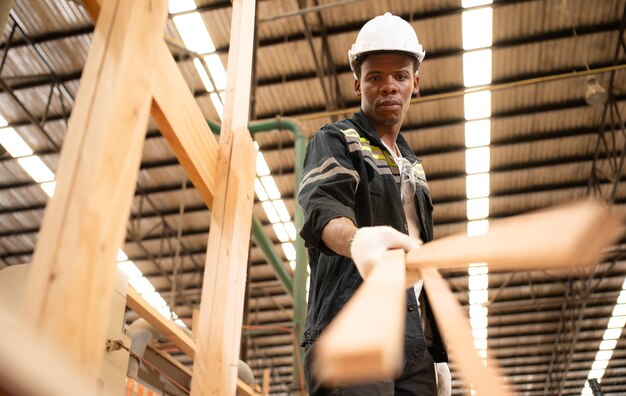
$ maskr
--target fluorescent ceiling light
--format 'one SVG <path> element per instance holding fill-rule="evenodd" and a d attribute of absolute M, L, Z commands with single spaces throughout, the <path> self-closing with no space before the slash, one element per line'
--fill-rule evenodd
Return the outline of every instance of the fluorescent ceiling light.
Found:
<path fill-rule="evenodd" d="M 481 339 L 487 339 L 487 329 L 485 328 L 473 328 L 472 331 L 473 338 L 478 340 Z"/>
<path fill-rule="evenodd" d="M 196 12 L 196 13 L 174 16 L 173 21 L 186 47 L 190 50 L 200 54 L 210 53 L 215 51 L 215 47 L 204 22 L 200 14 Z"/>
<path fill-rule="evenodd" d="M 487 349 L 487 340 L 485 339 L 475 339 L 474 341 L 474 345 L 476 349 L 483 350 Z"/>
<path fill-rule="evenodd" d="M 626 304 L 616 304 L 613 310 L 612 315 L 615 316 L 625 316 L 626 314 Z"/>
<path fill-rule="evenodd" d="M 211 54 L 204 57 L 205 62 L 206 62 L 212 77 L 214 83 L 215 83 L 217 90 L 223 90 L 226 88 L 227 78 L 227 74 L 222 62 L 218 54 Z"/>
<path fill-rule="evenodd" d="M 172 313 L 169 307 L 167 306 L 159 306 L 161 307 L 156 307 L 156 309 L 161 315 L 167 319 L 171 319 L 172 317 Z"/>
<path fill-rule="evenodd" d="M 477 173 L 479 174 L 466 175 L 466 195 L 468 199 L 481 198 L 489 196 L 490 184 L 490 177 L 489 173 Z"/>
<path fill-rule="evenodd" d="M 486 349 L 481 349 L 477 351 L 479 356 L 483 359 L 486 359 L 487 357 L 487 349 L 485 348 Z M 484 364 L 484 361 L 483 362 Z"/>
<path fill-rule="evenodd" d="M 49 182 L 45 182 L 40 184 L 40 186 L 49 197 L 51 198 L 54 194 L 56 186 L 56 181 L 51 181 Z"/>
<path fill-rule="evenodd" d="M 287 260 L 292 261 L 296 259 L 296 252 L 293 243 L 289 242 L 282 244 L 282 248 Z"/>
<path fill-rule="evenodd" d="M 272 201 L 270 201 L 261 202 L 269 221 L 272 223 L 278 223 L 280 222 L 280 218 L 278 214 L 276 212 L 274 207 L 271 202 Z"/>
<path fill-rule="evenodd" d="M 479 317 L 486 316 L 488 312 L 487 308 L 481 304 L 472 304 L 471 306 L 470 304 L 470 309 L 469 313 L 470 318 L 475 317 Z"/>
<path fill-rule="evenodd" d="M 283 200 L 281 198 L 280 200 L 276 200 L 272 202 L 282 222 L 287 222 L 291 220 L 291 217 L 285 204 Z"/>
<path fill-rule="evenodd" d="M 1 115 L 0 116 L 0 127 L 4 127 L 8 125 L 8 123 L 5 118 Z"/>
<path fill-rule="evenodd" d="M 171 14 L 188 11 L 196 9 L 196 5 L 194 0 L 171 0 L 167 3 L 169 3 L 169 13 Z"/>
<path fill-rule="evenodd" d="M 287 242 L 290 240 L 287 232 L 283 224 L 281 223 L 274 223 L 276 224 L 272 224 L 272 226 L 276 235 L 280 242 Z"/>
<path fill-rule="evenodd" d="M 176 319 L 174 322 L 174 323 L 183 328 L 187 328 L 186 324 L 180 319 Z"/>
<path fill-rule="evenodd" d="M 615 339 L 612 340 L 603 340 L 600 345 L 599 350 L 614 350 L 618 341 Z"/>
<path fill-rule="evenodd" d="M 587 377 L 589 379 L 594 378 L 599 379 L 603 377 L 605 371 L 604 369 L 601 369 L 597 370 L 590 370 L 590 371 Z"/>
<path fill-rule="evenodd" d="M 479 220 L 475 221 L 469 221 L 467 225 L 467 232 L 469 236 L 475 236 L 485 234 L 488 232 L 489 226 L 489 220 Z"/>
<path fill-rule="evenodd" d="M 270 199 L 280 199 L 281 197 L 280 191 L 279 191 L 277 186 L 272 176 L 265 176 L 260 178 L 261 181 Z"/>
<path fill-rule="evenodd" d="M 482 85 L 490 84 L 492 80 L 492 49 L 487 49 L 483 50 L 463 53 L 463 69 L 464 87 L 472 87 Z"/>
<path fill-rule="evenodd" d="M 626 324 L 626 316 L 613 316 L 615 317 L 611 317 L 608 323 L 607 328 L 623 328 Z"/>
<path fill-rule="evenodd" d="M 155 292 L 155 290 L 154 286 L 150 283 L 148 279 L 144 277 L 140 277 L 142 278 L 137 278 L 129 279 L 129 282 L 133 288 L 135 288 L 138 293 L 141 294 L 151 293 Z"/>
<path fill-rule="evenodd" d="M 470 290 L 469 293 L 469 303 L 472 304 L 482 304 L 488 301 L 488 292 L 485 288 L 481 290 Z"/>
<path fill-rule="evenodd" d="M 167 306 L 167 304 L 160 294 L 157 292 L 150 292 L 152 293 L 148 293 L 142 294 L 142 298 L 147 302 L 153 307 Z"/>
<path fill-rule="evenodd" d="M 284 223 L 284 226 L 291 240 L 295 241 L 297 234 L 297 232 L 293 222 L 289 221 Z"/>
<path fill-rule="evenodd" d="M 599 350 L 596 355 L 595 360 L 610 360 L 612 356 L 613 352 L 613 350 Z"/>
<path fill-rule="evenodd" d="M 210 96 L 211 102 L 212 102 L 217 113 L 220 118 L 220 120 L 222 119 L 223 111 L 223 105 L 219 95 L 215 93 L 211 93 Z"/>
<path fill-rule="evenodd" d="M 468 274 L 471 275 L 477 275 L 488 274 L 488 267 L 486 263 L 471 263 L 469 266 L 468 270 Z"/>
<path fill-rule="evenodd" d="M 609 361 L 605 360 L 597 360 L 593 362 L 592 366 L 592 370 L 602 370 L 606 369 L 609 363 Z"/>
<path fill-rule="evenodd" d="M 466 120 L 473 120 L 483 118 L 491 117 L 491 91 L 486 90 L 483 91 L 468 93 L 464 95 L 464 114 Z"/>
<path fill-rule="evenodd" d="M 468 220 L 476 220 L 483 219 L 489 216 L 489 198 L 479 198 L 467 200 L 467 216 Z"/>
<path fill-rule="evenodd" d="M 270 170 L 266 162 L 262 153 L 261 152 L 257 152 L 256 167 L 256 169 L 258 176 L 266 176 L 270 175 Z"/>
<path fill-rule="evenodd" d="M 289 262 L 290 267 L 294 272 L 296 268 L 296 261 L 293 261 L 293 260 Z"/>
<path fill-rule="evenodd" d="M 465 144 L 467 148 L 489 145 L 490 141 L 491 130 L 490 129 L 491 123 L 489 119 L 479 119 L 481 120 L 469 121 L 465 123 Z"/>
<path fill-rule="evenodd" d="M 129 278 L 129 279 L 140 278 L 143 276 L 142 272 L 137 267 L 134 262 L 130 261 L 121 261 L 117 263 L 117 268 Z"/>
<path fill-rule="evenodd" d="M 468 286 L 470 290 L 474 290 L 487 289 L 488 287 L 488 277 L 487 273 L 482 275 L 477 275 L 469 276 L 468 282 Z"/>
<path fill-rule="evenodd" d="M 622 330 L 621 328 L 615 328 L 611 329 L 606 329 L 603 336 L 603 340 L 617 340 L 620 338 Z"/>
<path fill-rule="evenodd" d="M 488 320 L 487 321 L 487 316 L 483 316 L 481 317 L 476 317 L 470 318 L 470 323 L 472 328 L 487 328 Z"/>
<path fill-rule="evenodd" d="M 491 7 L 462 12 L 462 32 L 463 50 L 470 50 L 480 48 L 492 46 L 492 35 L 493 25 L 492 21 L 493 17 L 493 11 Z"/>
<path fill-rule="evenodd" d="M 207 92 L 212 92 L 214 91 L 214 87 L 210 80 L 210 79 L 201 61 L 197 58 L 195 58 L 193 62 L 196 69 Z"/>
<path fill-rule="evenodd" d="M 18 158 L 18 162 L 21 166 L 37 183 L 41 183 L 54 180 L 54 175 L 38 156 L 32 156 L 28 157 L 24 157 Z"/>
<path fill-rule="evenodd" d="M 122 249 L 118 249 L 117 256 L 117 261 L 124 261 L 128 260 L 128 257 Z"/>
<path fill-rule="evenodd" d="M 33 154 L 33 151 L 28 145 L 15 130 L 15 129 L 11 127 L 5 128 L 0 128 L 0 143 L 9 154 L 14 157 L 19 157 L 31 155 Z"/>
<path fill-rule="evenodd" d="M 467 8 L 485 5 L 488 4 L 492 4 L 493 0 L 462 0 L 462 6 L 463 8 Z"/>
<path fill-rule="evenodd" d="M 267 201 L 269 198 L 262 185 L 260 180 L 256 177 L 254 183 L 254 188 L 257 196 L 260 201 Z"/>
<path fill-rule="evenodd" d="M 490 168 L 490 148 L 487 146 L 483 147 L 466 149 L 465 155 L 466 165 L 466 174 L 473 174 L 489 172 Z"/>

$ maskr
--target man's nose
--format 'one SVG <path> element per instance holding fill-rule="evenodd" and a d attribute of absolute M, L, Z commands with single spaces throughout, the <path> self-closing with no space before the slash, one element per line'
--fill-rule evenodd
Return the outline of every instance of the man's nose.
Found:
<path fill-rule="evenodd" d="M 397 93 L 398 88 L 395 80 L 393 76 L 389 76 L 385 78 L 381 87 L 381 92 L 385 94 L 393 94 Z"/>

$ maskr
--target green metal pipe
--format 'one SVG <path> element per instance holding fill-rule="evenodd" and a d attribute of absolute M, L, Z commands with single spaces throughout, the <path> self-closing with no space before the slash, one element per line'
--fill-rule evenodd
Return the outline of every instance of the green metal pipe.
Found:
<path fill-rule="evenodd" d="M 253 214 L 252 219 L 252 234 L 256 244 L 263 252 L 271 266 L 272 266 L 277 276 L 282 283 L 287 292 L 292 296 L 294 295 L 292 280 L 290 275 L 285 268 L 281 260 L 274 249 L 272 243 L 264 231 L 261 223 L 257 216 Z"/>

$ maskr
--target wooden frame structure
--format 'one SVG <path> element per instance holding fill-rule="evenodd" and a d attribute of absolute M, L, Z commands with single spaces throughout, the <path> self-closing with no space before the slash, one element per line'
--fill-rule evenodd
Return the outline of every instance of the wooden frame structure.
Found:
<path fill-rule="evenodd" d="M 79 378 L 82 383 L 94 387 L 105 350 L 105 330 L 108 319 L 117 252 L 123 243 L 142 152 L 150 112 L 188 175 L 212 212 L 197 344 L 174 324 L 163 320 L 131 287 L 127 304 L 156 326 L 188 355 L 195 356 L 191 394 L 195 396 L 214 394 L 235 394 L 235 387 L 246 396 L 256 393 L 236 379 L 253 200 L 256 152 L 248 129 L 249 103 L 255 7 L 255 0 L 234 0 L 224 116 L 218 145 L 163 39 L 168 0 L 83 0 L 86 8 L 97 24 L 61 154 L 55 194 L 46 209 L 28 281 L 21 324 L 26 330 L 27 339 L 41 339 L 44 345 L 58 345 L 68 361 L 60 369 L 69 377 Z M 23 387 L 0 382 L 0 394 L 30 394 Z M 97 394 L 82 387 L 79 391 L 68 390 L 66 394 Z M 25 376 L 15 375 L 16 381 L 25 380 Z"/>

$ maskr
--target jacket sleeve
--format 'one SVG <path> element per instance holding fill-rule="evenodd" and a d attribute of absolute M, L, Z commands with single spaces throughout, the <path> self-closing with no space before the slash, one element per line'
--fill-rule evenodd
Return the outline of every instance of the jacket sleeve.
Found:
<path fill-rule="evenodd" d="M 316 133 L 308 145 L 305 157 L 303 177 L 298 194 L 298 204 L 303 208 L 304 216 L 304 223 L 300 233 L 308 248 L 316 248 L 330 255 L 337 255 L 325 245 L 321 238 L 323 229 L 330 220 L 340 217 L 350 218 L 357 225 L 354 212 L 355 196 L 360 180 L 360 176 L 354 168 L 352 160 L 349 155 L 346 141 L 342 132 L 331 127 L 325 127 Z"/>

